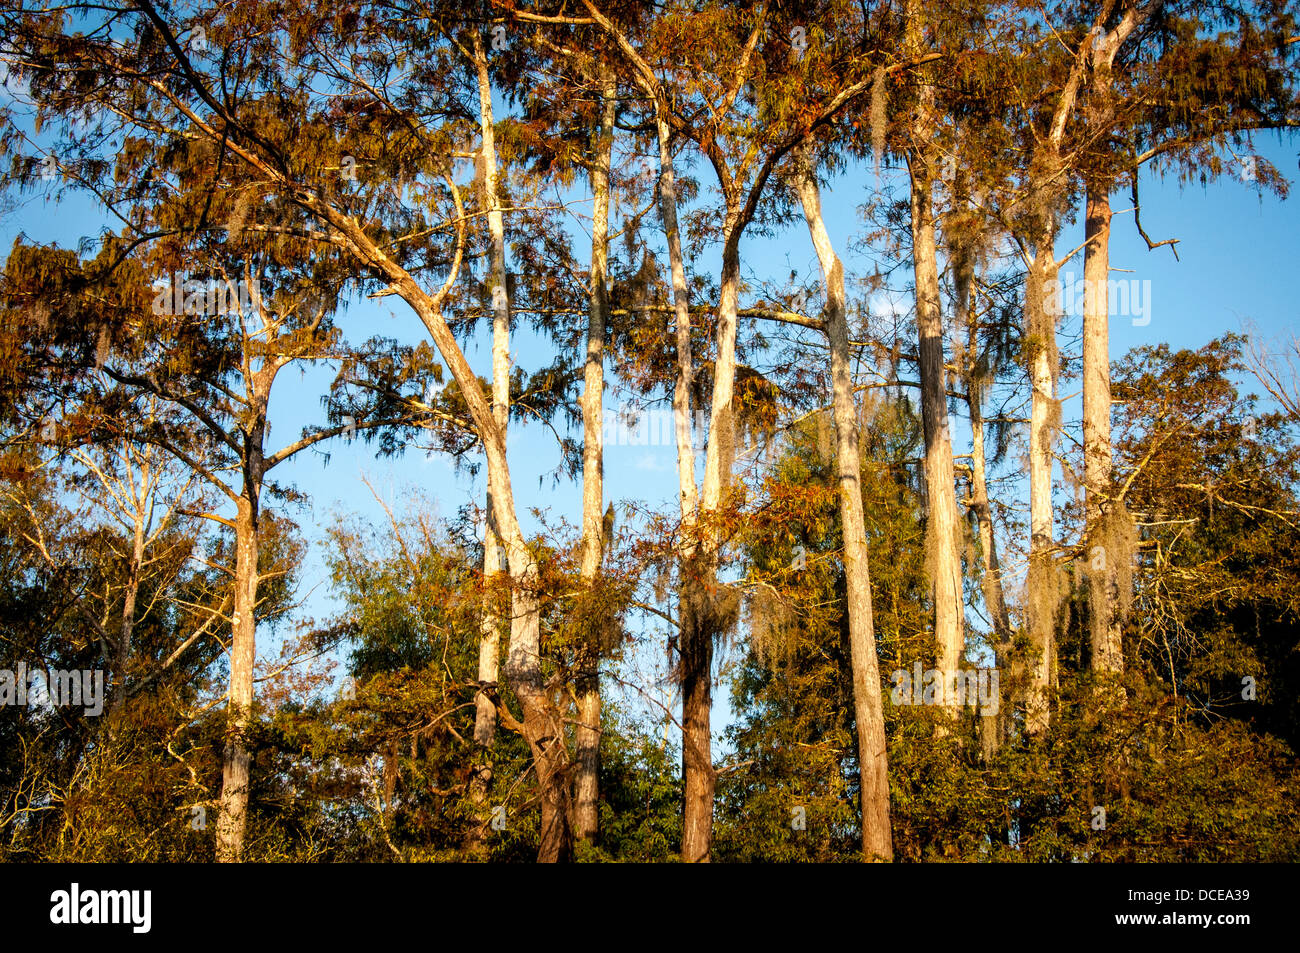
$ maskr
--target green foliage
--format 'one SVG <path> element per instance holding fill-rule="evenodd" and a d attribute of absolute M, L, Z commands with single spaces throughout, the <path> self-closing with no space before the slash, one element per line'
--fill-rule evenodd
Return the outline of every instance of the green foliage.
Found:
<path fill-rule="evenodd" d="M 1295 629 L 1290 614 L 1299 575 L 1290 566 L 1297 531 L 1263 509 L 1295 510 L 1295 444 L 1271 417 L 1259 442 L 1243 445 L 1238 432 L 1244 410 L 1226 377 L 1234 351 L 1231 340 L 1196 353 L 1154 348 L 1133 354 L 1117 376 L 1122 392 L 1138 405 L 1124 405 L 1134 429 L 1120 444 L 1125 460 L 1142 461 L 1154 442 L 1162 455 L 1134 480 L 1130 505 L 1195 519 L 1198 528 L 1160 560 L 1142 559 L 1129 638 L 1136 636 L 1125 706 L 1100 706 L 1084 660 L 1064 652 L 1062 681 L 1051 729 L 1041 740 L 1015 731 L 998 747 L 985 746 L 987 728 L 968 712 L 954 725 L 936 708 L 892 704 L 884 686 L 894 845 L 897 861 L 1167 862 L 1288 860 L 1300 851 L 1299 767 L 1293 747 L 1267 729 L 1290 724 Z M 718 855 L 731 860 L 850 861 L 859 859 L 852 695 L 840 572 L 833 561 L 837 514 L 828 464 L 818 448 L 817 427 L 799 430 L 773 469 L 768 497 L 786 509 L 751 535 L 746 553 L 753 573 L 768 582 L 750 602 L 751 642 L 734 687 L 738 723 L 729 731 L 736 768 L 720 778 Z M 926 656 L 923 540 L 915 522 L 915 492 L 887 477 L 890 447 L 903 454 L 911 444 L 906 426 L 881 439 L 908 419 L 886 406 L 867 422 L 864 443 L 880 456 L 865 459 L 863 479 L 882 675 Z M 1259 671 L 1260 702 L 1243 702 L 1239 671 Z M 807 547 L 808 567 L 791 580 L 792 539 Z M 1180 498 L 1188 482 L 1218 485 L 1214 513 L 1203 492 Z M 1001 704 L 1015 727 L 1014 697 L 1004 679 Z M 1084 618 L 1074 617 L 1065 644 L 1078 645 Z M 805 830 L 792 828 L 794 808 L 804 808 Z M 1274 563 L 1264 568 L 1262 545 L 1269 545 Z M 1206 573 L 1216 580 L 1214 594 L 1204 591 Z"/>

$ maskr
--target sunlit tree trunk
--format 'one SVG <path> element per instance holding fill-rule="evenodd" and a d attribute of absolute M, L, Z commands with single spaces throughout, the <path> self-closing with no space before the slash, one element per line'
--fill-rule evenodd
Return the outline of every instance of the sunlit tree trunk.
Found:
<path fill-rule="evenodd" d="M 954 673 L 959 668 L 964 652 L 964 616 L 952 446 L 947 405 L 943 342 L 931 174 L 923 156 L 910 156 L 909 161 L 912 183 L 911 210 L 922 420 L 925 449 L 925 478 L 928 503 L 926 553 L 934 593 L 936 668 L 946 676 L 945 685 L 950 684 Z"/>
<path fill-rule="evenodd" d="M 603 108 L 595 142 L 591 180 L 594 205 L 593 213 L 587 345 L 582 403 L 584 434 L 583 457 L 583 523 L 581 577 L 588 587 L 595 583 L 600 573 L 604 542 L 603 509 L 603 418 L 604 352 L 608 307 L 607 286 L 610 174 L 616 104 L 616 86 L 607 71 L 603 78 Z M 598 668 L 600 644 L 588 634 L 589 642 L 581 647 L 581 670 L 577 687 L 578 724 L 575 728 L 574 832 L 578 841 L 594 841 L 598 833 L 599 751 L 601 732 L 601 699 Z"/>
<path fill-rule="evenodd" d="M 483 839 L 488 795 L 494 772 L 491 753 L 497 725 L 495 699 L 499 678 L 501 622 L 499 611 L 502 578 L 500 533 L 494 510 L 497 473 L 490 467 L 487 476 L 486 522 L 483 543 L 484 560 L 483 569 L 484 586 L 481 618 L 474 737 L 476 752 L 469 790 L 481 821 L 470 832 L 470 846 L 480 845 Z M 474 53 L 480 103 L 480 174 L 481 201 L 486 211 L 490 239 L 488 289 L 492 319 L 492 414 L 497 425 L 504 435 L 508 426 L 509 402 L 509 302 L 505 267 L 504 224 L 497 193 L 497 169 L 490 78 L 481 39 L 474 35 Z"/>
<path fill-rule="evenodd" d="M 1092 665 L 1094 672 L 1116 674 L 1123 670 L 1122 637 L 1116 560 L 1122 555 L 1106 551 L 1101 531 L 1110 485 L 1112 468 L 1110 415 L 1111 399 L 1109 364 L 1109 314 L 1108 287 L 1111 210 L 1108 191 L 1103 185 L 1091 184 L 1087 191 L 1086 201 L 1083 342 L 1083 422 L 1087 537 L 1091 547 L 1103 546 L 1100 560 L 1089 553 L 1089 571 Z"/>
<path fill-rule="evenodd" d="M 486 502 L 486 521 L 483 544 L 483 588 L 477 672 L 479 688 L 475 697 L 475 720 L 474 727 L 475 759 L 470 781 L 470 796 L 480 816 L 480 822 L 485 821 L 488 795 L 494 772 L 491 752 L 497 725 L 497 715 L 494 698 L 498 688 L 500 656 L 500 622 L 497 605 L 502 574 L 500 549 L 493 515 L 492 483 L 490 479 Z M 472 828 L 469 835 L 469 847 L 482 843 L 484 831 L 482 822 Z"/>
<path fill-rule="evenodd" d="M 506 555 L 510 572 L 512 609 L 506 671 L 524 712 L 523 729 L 533 755 L 541 803 L 541 831 L 538 859 L 541 863 L 569 860 L 573 848 L 568 748 L 561 713 L 545 691 L 540 654 L 540 612 L 537 565 L 527 548 L 514 506 L 507 455 L 510 362 L 509 353 L 510 313 L 504 254 L 504 226 L 497 194 L 497 168 L 490 77 L 480 32 L 471 31 L 478 81 L 482 146 L 483 187 L 487 206 L 492 258 L 489 288 L 492 300 L 493 332 L 492 431 L 485 444 L 491 505 L 490 516 Z"/>
<path fill-rule="evenodd" d="M 659 116 L 657 126 L 660 161 L 660 209 L 668 248 L 673 299 L 674 328 L 677 357 L 677 371 L 674 382 L 673 403 L 679 479 L 679 505 L 683 526 L 683 536 L 693 550 L 692 529 L 697 509 L 697 493 L 695 473 L 695 451 L 692 430 L 691 390 L 694 376 L 689 299 L 677 214 L 677 196 L 671 136 L 667 122 Z"/>
<path fill-rule="evenodd" d="M 1055 619 L 1058 600 L 1054 562 L 1052 480 L 1054 430 L 1059 426 L 1059 407 L 1055 395 L 1057 353 L 1056 340 L 1057 270 L 1049 227 L 1039 239 L 1027 279 L 1026 308 L 1026 348 L 1032 389 L 1030 435 L 1030 526 L 1031 532 L 1026 612 L 1032 651 L 1032 670 L 1026 708 L 1026 728 L 1032 735 L 1046 730 L 1050 722 L 1049 694 L 1054 681 L 1055 657 Z"/>
<path fill-rule="evenodd" d="M 683 701 L 683 774 L 684 780 L 683 859 L 689 862 L 707 862 L 710 858 L 716 776 L 711 753 L 712 664 L 715 638 L 722 624 L 717 596 L 721 536 L 718 526 L 730 481 L 734 447 L 733 395 L 740 272 L 738 231 L 729 213 L 724 244 L 717 321 L 712 404 L 700 507 L 704 522 L 693 557 L 689 561 L 683 595 L 689 603 L 690 624 L 680 628 L 679 644 Z"/>
<path fill-rule="evenodd" d="M 1110 177 L 1096 171 L 1086 178 L 1083 349 L 1083 435 L 1084 439 L 1085 537 L 1088 541 L 1091 662 L 1094 673 L 1109 677 L 1123 672 L 1122 617 L 1118 562 L 1129 554 L 1111 551 L 1105 528 L 1112 471 L 1111 428 L 1110 422 L 1111 400 L 1109 354 L 1109 243 L 1111 227 Z M 1115 28 L 1092 46 L 1093 89 L 1086 112 L 1088 128 L 1098 131 L 1110 129 L 1115 121 L 1111 67 L 1118 50 L 1144 16 L 1130 9 Z"/>
<path fill-rule="evenodd" d="M 888 768 L 880 680 L 874 635 L 867 542 L 862 491 L 857 410 L 853 394 L 844 274 L 822 217 L 820 199 L 810 154 L 801 155 L 798 186 L 802 207 L 820 264 L 826 288 L 826 328 L 830 346 L 832 403 L 836 440 L 836 463 L 841 513 L 855 719 L 857 732 L 862 828 L 863 859 L 890 861 L 893 856 L 889 809 Z"/>
<path fill-rule="evenodd" d="M 694 373 L 688 291 L 677 214 L 677 198 L 671 134 L 667 122 L 659 115 L 657 129 L 660 158 L 660 208 L 668 249 L 673 298 L 677 367 L 674 384 L 673 401 L 678 470 L 682 544 L 678 556 L 679 567 L 678 644 L 683 699 L 682 704 L 683 745 L 682 764 L 684 787 L 682 858 L 688 861 L 708 861 L 711 841 L 713 795 L 715 783 L 711 758 L 711 690 L 712 634 L 708 629 L 705 599 L 705 568 L 696 536 L 697 499 L 691 397 Z"/>

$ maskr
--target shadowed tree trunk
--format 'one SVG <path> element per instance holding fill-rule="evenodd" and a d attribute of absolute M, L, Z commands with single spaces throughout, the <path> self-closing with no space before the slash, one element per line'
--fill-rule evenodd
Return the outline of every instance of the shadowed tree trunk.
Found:
<path fill-rule="evenodd" d="M 942 317 L 933 202 L 934 89 L 927 83 L 922 86 L 911 130 L 912 141 L 907 152 L 910 187 L 910 222 L 915 290 L 922 419 L 925 453 L 924 471 L 927 497 L 926 554 L 934 601 L 936 666 L 942 674 L 945 702 L 952 703 L 953 693 L 948 692 L 964 654 L 964 615 L 954 471 L 946 391 Z M 907 6 L 907 39 L 909 56 L 921 55 L 921 15 L 915 0 Z"/>
<path fill-rule="evenodd" d="M 114 682 L 112 692 L 111 710 L 118 711 L 127 698 L 126 676 L 130 658 L 136 615 L 136 606 L 140 585 L 145 546 L 144 516 L 138 505 L 134 518 L 132 545 L 127 581 L 124 589 L 123 606 L 118 638 L 113 660 Z M 140 497 L 142 506 L 144 496 Z"/>
<path fill-rule="evenodd" d="M 238 862 L 242 860 L 247 820 L 251 761 L 247 738 L 253 702 L 258 574 L 259 503 L 261 483 L 260 425 L 245 463 L 245 478 L 235 520 L 236 556 L 227 723 L 223 760 L 223 778 L 216 832 L 216 859 L 220 862 Z"/>
<path fill-rule="evenodd" d="M 972 438 L 971 494 L 970 510 L 974 517 L 984 563 L 981 579 L 982 596 L 992 625 L 996 665 L 1001 668 L 1007 665 L 1011 648 L 1011 625 L 1005 597 L 987 482 L 987 459 L 982 409 L 985 375 L 993 373 L 992 369 L 982 369 L 979 364 L 980 346 L 979 310 L 975 305 L 973 295 L 975 269 L 974 236 L 960 235 L 950 242 L 953 249 L 952 267 L 955 305 L 955 325 L 967 328 L 967 341 L 962 369 Z M 998 714 L 983 714 L 982 731 L 983 749 L 987 755 L 997 750 L 1003 736 L 1004 710 L 999 706 Z"/>

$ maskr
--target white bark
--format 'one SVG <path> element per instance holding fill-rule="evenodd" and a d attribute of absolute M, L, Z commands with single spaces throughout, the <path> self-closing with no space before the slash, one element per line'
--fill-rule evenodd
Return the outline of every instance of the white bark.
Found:
<path fill-rule="evenodd" d="M 491 502 L 489 517 L 505 550 L 511 585 L 512 606 L 506 672 L 523 709 L 523 731 L 533 754 L 540 792 L 542 821 L 539 861 L 550 862 L 568 859 L 572 845 L 567 770 L 569 759 L 562 718 L 554 702 L 546 694 L 541 666 L 538 566 L 528 548 L 515 510 L 506 449 L 509 399 L 509 304 L 504 262 L 504 228 L 497 197 L 497 173 L 490 84 L 485 51 L 478 31 L 471 31 L 477 68 L 481 116 L 484 187 L 489 205 L 489 227 L 493 248 L 491 291 L 493 302 L 493 377 L 491 409 L 484 405 L 477 382 L 443 320 L 422 293 L 415 298 L 419 311 L 457 382 L 466 393 L 467 403 L 484 440 Z"/>
<path fill-rule="evenodd" d="M 660 159 L 660 208 L 668 247 L 673 298 L 677 363 L 673 400 L 679 483 L 679 505 L 688 554 L 695 548 L 691 539 L 697 506 L 694 443 L 692 433 L 691 390 L 694 376 L 689 299 L 677 215 L 677 198 L 671 135 L 666 121 L 660 115 L 657 119 L 657 135 Z"/>
<path fill-rule="evenodd" d="M 947 404 L 943 344 L 943 324 L 940 301 L 931 177 L 923 155 L 908 158 L 912 173 L 912 231 L 923 433 L 925 442 L 925 477 L 928 502 L 926 548 L 935 608 L 936 668 L 951 679 L 964 655 L 964 611 L 952 446 Z"/>
<path fill-rule="evenodd" d="M 821 213 L 820 196 L 809 152 L 801 156 L 797 184 L 803 211 L 818 258 L 826 288 L 826 324 L 831 358 L 833 414 L 836 440 L 836 463 L 842 527 L 855 718 L 859 759 L 863 857 L 867 860 L 892 861 L 893 855 L 889 811 L 888 767 L 879 671 L 874 635 L 866 529 L 862 495 L 858 419 L 853 392 L 843 267 L 835 252 Z"/>
<path fill-rule="evenodd" d="M 583 457 L 583 546 L 580 571 L 583 582 L 590 587 L 598 581 L 602 561 L 604 540 L 603 508 L 603 427 L 604 352 L 608 306 L 607 287 L 610 173 L 617 91 L 614 81 L 607 73 L 603 81 L 601 124 L 595 137 L 591 183 L 594 203 L 591 254 L 588 329 L 582 404 L 584 432 Z M 599 756 L 602 710 L 598 668 L 600 642 L 582 645 L 580 682 L 577 688 L 578 723 L 575 729 L 575 837 L 581 841 L 593 841 L 598 834 Z"/>
<path fill-rule="evenodd" d="M 481 39 L 475 33 L 474 50 L 480 109 L 480 137 L 481 201 L 487 213 L 490 240 L 488 290 L 492 315 L 492 415 L 503 436 L 508 432 L 509 396 L 509 352 L 510 310 L 505 265 L 504 222 L 498 195 L 498 178 L 490 78 Z M 487 477 L 486 524 L 484 528 L 483 598 L 479 648 L 474 739 L 477 750 L 470 788 L 471 798 L 482 815 L 487 805 L 487 795 L 494 774 L 490 751 L 495 737 L 497 714 L 494 700 L 499 679 L 501 622 L 498 609 L 502 576 L 500 532 L 494 510 L 494 499 L 499 473 L 489 466 Z M 482 822 L 471 835 L 471 842 L 480 841 L 484 827 Z"/>
<path fill-rule="evenodd" d="M 1086 210 L 1085 288 L 1083 326 L 1083 413 L 1085 502 L 1089 548 L 1107 543 L 1101 536 L 1104 513 L 1108 503 L 1112 469 L 1111 436 L 1111 394 L 1109 364 L 1109 304 L 1108 300 L 1109 248 L 1111 209 L 1106 186 L 1093 186 L 1087 191 Z M 1122 636 L 1117 562 L 1122 554 L 1108 552 L 1101 568 L 1089 567 L 1092 668 L 1095 673 L 1114 675 L 1123 671 Z"/>
<path fill-rule="evenodd" d="M 1045 731 L 1050 722 L 1049 693 L 1055 681 L 1055 618 L 1057 606 L 1053 532 L 1052 474 L 1054 432 L 1059 412 L 1055 399 L 1056 365 L 1056 297 L 1053 292 L 1058 272 L 1050 237 L 1055 231 L 1049 227 L 1039 242 L 1027 279 L 1027 345 L 1032 393 L 1030 435 L 1030 520 L 1031 538 L 1027 600 L 1027 621 L 1033 650 L 1031 683 L 1027 703 L 1026 728 L 1032 735 Z"/>

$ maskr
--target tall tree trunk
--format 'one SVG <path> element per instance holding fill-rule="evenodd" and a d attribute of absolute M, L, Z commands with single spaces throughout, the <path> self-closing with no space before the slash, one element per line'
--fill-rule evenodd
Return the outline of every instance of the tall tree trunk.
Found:
<path fill-rule="evenodd" d="M 246 463 L 247 473 L 235 520 L 236 550 L 227 726 L 223 757 L 223 779 L 216 833 L 216 859 L 220 862 L 239 862 L 243 856 L 250 782 L 250 755 L 247 745 L 247 734 L 252 712 L 256 645 L 256 619 L 259 535 L 260 455 Z"/>
<path fill-rule="evenodd" d="M 712 806 L 715 781 L 711 759 L 711 686 L 712 632 L 707 629 L 706 586 L 696 533 L 697 497 L 691 399 L 694 374 L 689 301 L 677 214 L 677 200 L 672 142 L 668 124 L 661 115 L 656 117 L 660 160 L 660 208 L 668 249 L 673 296 L 677 369 L 674 385 L 673 402 L 678 471 L 682 542 L 678 556 L 679 566 L 678 646 L 683 697 L 682 704 L 683 745 L 682 764 L 684 791 L 682 857 L 689 862 L 708 860 L 711 846 Z"/>
<path fill-rule="evenodd" d="M 610 198 L 610 170 L 616 109 L 616 86 L 607 69 L 602 77 L 603 110 L 594 145 L 591 178 L 594 205 L 591 253 L 589 313 L 582 407 L 584 430 L 583 459 L 583 546 L 580 571 L 585 586 L 596 584 L 602 563 L 604 540 L 603 509 L 603 411 L 604 359 L 607 313 L 608 222 Z M 581 670 L 577 687 L 578 724 L 575 728 L 574 832 L 578 841 L 594 841 L 598 835 L 599 749 L 601 734 L 601 699 L 598 669 L 601 639 L 587 627 L 585 644 L 581 648 Z M 589 601 L 589 612 L 597 607 Z"/>
<path fill-rule="evenodd" d="M 1085 178 L 1085 285 L 1082 358 L 1085 513 L 1085 537 L 1089 546 L 1089 610 L 1092 671 L 1103 679 L 1123 671 L 1122 616 L 1118 562 L 1130 556 L 1116 551 L 1106 530 L 1110 508 L 1109 496 L 1112 475 L 1110 366 L 1109 361 L 1109 244 L 1112 212 L 1110 202 L 1112 180 L 1104 170 L 1092 170 Z M 1115 123 L 1112 65 L 1121 45 L 1150 11 L 1128 10 L 1114 29 L 1092 44 L 1092 91 L 1085 108 L 1087 127 L 1097 133 L 1108 133 Z M 1101 546 L 1101 561 L 1093 556 L 1096 547 Z"/>
<path fill-rule="evenodd" d="M 910 132 L 912 143 L 907 152 L 910 186 L 910 222 L 915 289 L 918 354 L 925 461 L 924 469 L 928 506 L 926 526 L 926 554 L 935 607 L 935 635 L 936 667 L 942 673 L 945 702 L 952 703 L 955 693 L 948 692 L 964 654 L 964 610 L 952 445 L 947 406 L 942 318 L 933 199 L 934 88 L 926 81 L 922 86 Z M 918 0 L 908 0 L 905 12 L 907 53 L 911 56 L 919 56 L 923 48 L 923 17 Z"/>
<path fill-rule="evenodd" d="M 928 502 L 926 552 L 933 590 L 935 613 L 936 666 L 943 675 L 945 688 L 951 685 L 964 653 L 964 605 L 962 588 L 954 470 L 947 402 L 935 226 L 932 202 L 932 175 L 926 156 L 913 153 L 908 158 L 911 181 L 911 219 L 923 432 L 925 447 L 925 477 Z M 945 699 L 951 701 L 951 694 L 945 691 Z"/>
<path fill-rule="evenodd" d="M 697 506 L 697 492 L 695 478 L 695 451 L 692 430 L 691 390 L 694 376 L 689 299 L 677 214 L 677 200 L 671 135 L 666 121 L 658 115 L 657 127 L 660 162 L 660 208 L 668 249 L 673 293 L 675 340 L 677 355 L 677 371 L 674 384 L 673 403 L 679 479 L 679 504 L 683 527 L 683 537 L 693 551 L 693 527 Z"/>
<path fill-rule="evenodd" d="M 483 442 L 490 485 L 496 480 L 490 506 L 506 556 L 511 586 L 512 606 L 509 644 L 506 655 L 506 676 L 523 708 L 522 732 L 533 756 L 542 802 L 542 838 L 538 860 L 563 860 L 571 856 L 572 842 L 569 812 L 568 756 L 561 713 L 546 694 L 540 661 L 540 604 L 538 596 L 539 568 L 525 541 L 516 511 L 506 449 L 506 436 L 442 312 L 443 293 L 429 295 L 406 270 L 386 255 L 356 222 L 308 196 L 303 203 L 338 231 L 342 245 L 354 256 L 388 280 L 419 317 L 464 397 L 475 431 Z"/>
<path fill-rule="evenodd" d="M 539 860 L 568 859 L 572 849 L 567 773 L 569 759 L 561 713 L 546 694 L 540 659 L 540 603 L 538 594 L 539 568 L 528 548 L 516 513 L 506 448 L 506 430 L 500 426 L 473 370 L 443 314 L 447 288 L 430 294 L 410 273 L 384 251 L 358 221 L 309 192 L 297 195 L 303 208 L 335 230 L 338 243 L 377 277 L 383 277 L 417 315 L 461 392 L 475 432 L 483 442 L 490 485 L 496 480 L 490 507 L 506 557 L 511 585 L 512 606 L 509 644 L 506 655 L 506 675 L 523 709 L 522 731 L 534 760 L 542 805 L 542 839 Z M 482 60 L 481 38 L 477 45 Z"/>
<path fill-rule="evenodd" d="M 498 474 L 489 466 L 487 478 L 486 523 L 484 530 L 483 602 L 481 619 L 474 735 L 476 754 L 470 785 L 471 799 L 479 815 L 479 823 L 471 830 L 467 844 L 472 848 L 483 844 L 488 794 L 494 773 L 491 751 L 498 722 L 494 697 L 497 693 L 500 660 L 501 538 L 494 505 Z M 509 326 L 510 312 L 505 262 L 504 223 L 499 201 L 490 77 L 481 38 L 474 32 L 473 44 L 480 105 L 481 161 L 481 201 L 487 213 L 490 241 L 488 289 L 493 320 L 492 368 L 492 415 L 504 436 L 509 422 Z"/>
<path fill-rule="evenodd" d="M 959 235 L 949 244 L 954 248 L 952 261 L 956 325 L 968 329 L 962 370 L 972 437 L 971 495 L 970 509 L 975 519 L 984 564 L 981 579 L 982 596 L 993 628 L 995 663 L 1000 669 L 1008 663 L 1011 647 L 1011 627 L 1004 591 L 988 492 L 984 423 L 982 415 L 984 380 L 979 366 L 980 324 L 973 297 L 975 258 L 971 236 Z M 1000 705 L 997 714 L 983 713 L 982 747 L 986 755 L 992 754 L 1001 743 L 1005 714 Z"/>
<path fill-rule="evenodd" d="M 509 305 L 504 256 L 504 227 L 497 194 L 497 174 L 490 78 L 481 36 L 477 30 L 471 32 L 478 82 L 482 139 L 483 182 L 492 248 L 493 350 L 493 391 L 491 429 L 485 437 L 492 518 L 507 555 L 512 591 L 511 632 L 506 671 L 523 710 L 523 732 L 533 754 L 541 804 L 541 831 L 538 862 L 568 861 L 572 854 L 571 801 L 568 748 L 561 713 L 546 691 L 541 665 L 538 567 L 527 547 L 515 510 L 506 452 L 509 398 Z"/>
<path fill-rule="evenodd" d="M 868 551 L 862 493 L 858 425 L 853 389 L 843 270 L 823 220 L 810 148 L 800 158 L 798 185 L 803 211 L 819 260 L 826 287 L 826 325 L 830 349 L 833 416 L 835 425 L 837 478 L 839 483 L 855 717 L 857 733 L 862 827 L 862 848 L 864 860 L 893 860 L 889 808 L 888 767 L 879 671 L 874 637 Z"/>
<path fill-rule="evenodd" d="M 1086 194 L 1085 291 L 1083 325 L 1083 416 L 1086 522 L 1086 535 L 1090 547 L 1103 546 L 1101 565 L 1089 552 L 1089 592 L 1092 668 L 1096 674 L 1117 674 L 1124 670 L 1117 560 L 1128 554 L 1105 551 L 1104 518 L 1108 504 L 1112 467 L 1111 442 L 1111 396 L 1109 362 L 1109 311 L 1108 288 L 1111 211 L 1108 186 L 1092 180 Z"/>
<path fill-rule="evenodd" d="M 683 697 L 683 776 L 684 780 L 683 859 L 689 862 L 708 862 L 710 857 L 716 776 L 711 754 L 712 666 L 715 636 L 730 621 L 723 618 L 718 592 L 718 571 L 722 540 L 718 525 L 727 498 L 734 456 L 734 409 L 733 404 L 740 273 L 739 243 L 742 229 L 737 211 L 729 204 L 724 237 L 717 323 L 712 402 L 701 507 L 705 522 L 695 552 L 689 562 L 682 600 L 689 603 L 690 625 L 682 624 L 679 643 Z"/>
<path fill-rule="evenodd" d="M 111 710 L 115 712 L 120 709 L 127 696 L 126 676 L 131 653 L 137 601 L 140 586 L 145 544 L 144 534 L 143 515 L 138 511 L 135 516 L 132 552 L 124 594 L 119 634 L 113 660 L 114 676 Z"/>
<path fill-rule="evenodd" d="M 993 627 L 1000 660 L 1002 652 L 1009 650 L 1011 633 L 1010 619 L 1005 597 L 988 492 L 984 424 L 978 398 L 972 397 L 968 405 L 971 419 L 973 451 L 972 480 L 972 505 L 976 518 L 985 564 L 982 582 L 982 591 Z"/>
<path fill-rule="evenodd" d="M 1036 244 L 1035 254 L 1027 278 L 1027 348 L 1032 389 L 1030 435 L 1030 550 L 1027 586 L 1027 619 L 1033 654 L 1033 668 L 1026 709 L 1026 730 L 1033 735 L 1046 731 L 1050 721 L 1049 695 L 1055 676 L 1055 619 L 1058 603 L 1053 548 L 1052 468 L 1054 431 L 1059 425 L 1059 405 L 1054 397 L 1058 356 L 1055 338 L 1057 269 L 1052 240 L 1054 229 L 1048 227 Z"/>
<path fill-rule="evenodd" d="M 999 671 L 1007 667 L 1012 654 L 1012 637 L 1009 613 L 1006 603 L 988 490 L 984 426 L 980 396 L 972 381 L 968 380 L 968 405 L 972 435 L 972 510 L 975 516 L 984 562 L 981 583 L 982 594 L 993 628 L 995 664 Z M 1004 736 L 1008 713 L 999 703 L 997 713 L 983 712 L 983 752 L 990 757 L 999 747 Z"/>
<path fill-rule="evenodd" d="M 724 235 L 717 315 L 716 348 L 713 375 L 713 392 L 702 499 L 702 507 L 705 512 L 716 514 L 723 504 L 729 485 L 735 450 L 734 413 L 733 401 L 736 364 L 735 352 L 737 335 L 740 264 L 739 244 L 742 230 L 737 211 L 729 206 L 724 227 Z M 717 531 L 710 530 L 704 533 L 702 541 L 706 550 L 716 549 Z"/>
<path fill-rule="evenodd" d="M 651 67 L 633 50 L 629 42 L 592 3 L 583 2 L 590 14 L 615 40 L 634 66 L 635 80 L 655 103 L 661 158 L 661 205 L 672 258 L 679 368 L 674 400 L 678 446 L 681 507 L 690 516 L 682 522 L 685 541 L 680 553 L 681 577 L 679 608 L 679 672 L 683 693 L 683 757 L 684 795 L 682 857 L 687 862 L 708 862 L 712 832 L 712 811 L 716 777 L 711 760 L 711 674 L 714 634 L 728 622 L 720 617 L 717 593 L 718 556 L 722 545 L 715 521 L 727 492 L 734 448 L 733 398 L 739 283 L 739 242 L 745 222 L 736 199 L 734 179 L 722 169 L 727 160 L 716 148 L 709 154 L 723 181 L 732 183 L 728 189 L 713 380 L 713 398 L 700 514 L 692 504 L 695 495 L 693 451 L 689 446 L 688 391 L 690 376 L 689 327 L 680 246 L 672 247 L 677 238 L 676 202 L 667 129 L 668 101 Z M 696 515 L 705 517 L 703 533 L 696 532 Z M 691 460 L 689 476 L 684 462 Z"/>
<path fill-rule="evenodd" d="M 490 467 L 487 476 L 486 523 L 484 530 L 484 594 L 482 598 L 482 616 L 478 630 L 478 691 L 474 700 L 474 768 L 468 790 L 481 821 L 470 831 L 469 846 L 480 846 L 485 832 L 487 797 L 494 776 L 490 750 L 497 735 L 497 706 L 495 702 L 500 674 L 500 582 L 502 578 L 500 532 L 494 510 L 494 499 L 497 474 Z M 493 322 L 491 409 L 495 422 L 504 434 L 510 420 L 510 304 L 506 276 L 506 230 L 497 193 L 497 151 L 491 104 L 491 84 L 482 39 L 474 38 L 474 68 L 477 74 L 481 142 L 480 163 L 481 202 L 486 210 L 490 244 L 487 286 Z"/>

